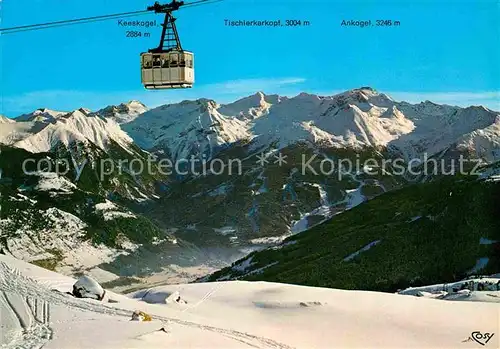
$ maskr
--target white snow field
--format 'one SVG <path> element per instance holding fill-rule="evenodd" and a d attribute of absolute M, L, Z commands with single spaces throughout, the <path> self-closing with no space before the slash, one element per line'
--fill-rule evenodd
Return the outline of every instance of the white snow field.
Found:
<path fill-rule="evenodd" d="M 498 348 L 500 307 L 496 303 L 447 301 L 385 293 L 339 290 L 260 282 L 227 282 L 164 286 L 134 293 L 128 296 L 108 292 L 103 302 L 87 299 L 77 299 L 64 293 L 71 289 L 75 280 L 4 255 L 0 255 L 0 294 L 1 328 L 0 345 L 4 348 L 44 348 L 48 349 L 111 348 L 304 348 L 474 348 L 482 346 L 470 339 L 472 332 L 495 333 L 484 348 Z M 134 311 L 142 311 L 152 316 L 152 322 L 130 321 Z"/>

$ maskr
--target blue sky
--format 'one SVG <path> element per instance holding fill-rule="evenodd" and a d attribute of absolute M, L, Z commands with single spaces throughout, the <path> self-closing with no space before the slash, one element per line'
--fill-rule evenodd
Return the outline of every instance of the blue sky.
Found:
<path fill-rule="evenodd" d="M 226 0 L 215 4 L 183 9 L 177 13 L 179 30 L 184 48 L 195 52 L 196 84 L 193 89 L 180 91 L 145 91 L 140 83 L 139 60 L 140 53 L 158 45 L 160 27 L 152 29 L 152 38 L 125 38 L 126 28 L 119 27 L 116 20 L 6 35 L 1 35 L 2 75 L 0 113 L 11 117 L 43 107 L 58 110 L 70 110 L 82 107 L 95 109 L 137 98 L 150 106 L 203 97 L 212 98 L 223 103 L 260 91 L 294 96 L 302 91 L 327 95 L 362 86 L 371 86 L 396 98 L 417 102 L 428 99 L 435 102 L 462 105 L 481 104 L 500 111 L 500 2 L 496 0 L 445 1 L 431 0 L 410 1 L 330 0 Z M 1 27 L 6 27 L 146 9 L 154 0 L 72 0 L 70 6 L 66 0 L 2 0 Z M 224 20 L 308 20 L 311 26 L 287 27 L 227 27 Z M 401 21 L 400 27 L 343 27 L 339 24 L 344 20 L 365 20 L 389 19 Z M 137 19 L 161 19 L 160 15 L 148 14 Z"/>

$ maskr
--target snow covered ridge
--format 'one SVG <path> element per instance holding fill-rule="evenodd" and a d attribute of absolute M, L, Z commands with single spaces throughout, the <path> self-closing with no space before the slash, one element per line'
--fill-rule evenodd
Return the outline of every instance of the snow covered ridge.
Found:
<path fill-rule="evenodd" d="M 121 125 L 132 121 L 140 115 L 144 113 L 150 109 L 141 102 L 134 100 L 127 103 L 123 103 L 117 106 L 112 105 L 102 109 L 96 112 L 96 114 L 101 116 L 112 120 Z"/>
<path fill-rule="evenodd" d="M 61 143 L 67 146 L 75 142 L 79 142 L 83 143 L 90 142 L 102 149 L 107 149 L 111 142 L 114 141 L 126 149 L 133 141 L 126 133 L 122 131 L 119 125 L 111 119 L 107 119 L 96 114 L 92 113 L 88 110 L 82 108 L 69 113 L 57 112 L 46 109 L 36 111 L 30 114 L 22 115 L 13 122 L 7 124 L 0 129 L 0 142 L 5 144 L 24 149 L 32 153 L 49 152 L 56 146 Z"/>
<path fill-rule="evenodd" d="M 431 349 L 480 347 L 478 343 L 468 343 L 470 338 L 479 338 L 478 333 L 482 334 L 484 348 L 498 348 L 500 343 L 498 333 L 498 305 L 484 302 L 445 302 L 430 299 L 372 292 L 348 291 L 260 282 L 226 282 L 161 286 L 127 295 L 122 295 L 107 291 L 104 301 L 76 298 L 68 294 L 76 280 L 42 269 L 7 256 L 0 255 L 0 311 L 2 315 L 2 331 L 0 346 L 8 348 L 22 348 L 41 347 L 49 349 L 114 348 L 260 348 L 267 349 L 320 348 L 427 348 Z M 130 321 L 134 313 L 148 314 L 152 321 Z"/>
<path fill-rule="evenodd" d="M 230 146 L 235 143 L 253 141 L 257 146 L 277 141 L 279 149 L 303 140 L 329 147 L 381 147 L 389 146 L 397 149 L 407 157 L 418 157 L 425 153 L 433 154 L 451 146 L 481 152 L 494 159 L 500 158 L 498 141 L 500 132 L 496 126 L 500 119 L 500 113 L 481 107 L 463 108 L 437 104 L 427 101 L 415 105 L 404 102 L 396 102 L 388 96 L 365 86 L 333 96 L 320 96 L 304 93 L 291 98 L 265 94 L 261 92 L 229 104 L 222 105 L 213 100 L 203 99 L 162 106 L 148 111 L 123 126 L 136 143 L 146 149 L 167 151 L 173 158 L 188 157 L 192 154 L 204 154 L 211 155 L 219 149 Z M 473 145 L 480 144 L 480 148 Z"/>
<path fill-rule="evenodd" d="M 123 128 L 141 148 L 149 150 L 162 150 L 168 152 L 173 160 L 182 159 L 189 159 L 191 155 L 204 155 L 209 159 L 215 156 L 220 147 L 227 146 L 252 137 L 246 122 L 235 117 L 225 116 L 218 111 L 219 106 L 213 101 L 204 99 L 194 101 L 186 101 L 176 104 L 162 106 L 151 110 L 138 117 L 133 121 L 124 125 Z"/>
<path fill-rule="evenodd" d="M 15 145 L 34 152 L 48 151 L 60 140 L 64 143 L 87 140 L 105 149 L 111 139 L 125 147 L 133 141 L 144 150 L 168 153 L 173 160 L 203 155 L 210 159 L 219 151 L 235 144 L 253 141 L 256 146 L 277 142 L 279 148 L 302 141 L 307 141 L 329 147 L 353 148 L 366 147 L 388 147 L 399 150 L 406 158 L 418 158 L 424 153 L 435 154 L 449 147 L 481 156 L 489 162 L 500 159 L 500 113 L 480 106 L 473 106 L 465 108 L 437 104 L 427 101 L 417 104 L 396 101 L 388 96 L 369 87 L 363 87 L 332 96 L 321 96 L 303 93 L 291 98 L 259 92 L 229 104 L 221 104 L 207 98 L 165 105 L 150 109 L 137 100 L 104 108 L 96 112 L 82 109 L 68 113 L 42 109 L 17 118 L 16 123 L 1 121 L 0 142 Z"/>
<path fill-rule="evenodd" d="M 456 300 L 489 302 L 496 303 L 500 303 L 500 275 L 496 275 L 483 277 L 471 277 L 462 281 L 418 287 L 412 287 L 398 292 L 398 294 L 445 300 Z"/>
<path fill-rule="evenodd" d="M 33 188 L 38 191 L 48 191 L 71 192 L 78 187 L 64 177 L 60 176 L 56 173 L 50 172 L 37 171 L 31 174 L 39 178 L 37 185 Z"/>
<path fill-rule="evenodd" d="M 131 212 L 124 207 L 113 203 L 94 193 L 83 191 L 64 177 L 52 172 L 32 172 L 27 178 L 24 186 L 11 190 L 2 191 L 2 203 L 0 221 L 0 248 L 1 252 L 71 275 L 80 270 L 96 269 L 99 264 L 113 262 L 119 255 L 126 255 L 140 247 L 139 240 L 150 232 L 154 235 L 158 233 L 155 227 L 147 223 L 143 216 Z M 118 277 L 111 273 L 105 273 L 105 279 Z M 116 236 L 109 234 L 101 235 L 109 230 L 116 232 Z M 95 234 L 101 234 L 98 239 Z M 98 270 L 99 275 L 103 273 Z"/>
<path fill-rule="evenodd" d="M 127 252 L 107 247 L 102 244 L 98 245 L 92 244 L 87 237 L 88 224 L 75 215 L 55 207 L 44 209 L 37 206 L 37 201 L 18 193 L 15 197 L 11 197 L 2 203 L 7 206 L 11 200 L 27 205 L 23 211 L 24 215 L 11 215 L 5 219 L 0 219 L 0 237 L 4 242 L 1 247 L 3 253 L 24 260 L 42 265 L 52 269 L 71 274 L 80 269 L 90 269 L 99 264 L 112 261 L 117 256 Z M 115 211 L 103 213 L 105 221 L 119 217 L 130 217 L 119 211 L 117 207 L 113 205 Z M 133 250 L 138 247 L 122 237 L 121 249 Z M 99 213 L 98 204 L 95 210 Z"/>
<path fill-rule="evenodd" d="M 5 124 L 9 123 L 13 123 L 15 121 L 4 116 L 0 115 L 0 124 L 4 124 L 5 122 Z"/>

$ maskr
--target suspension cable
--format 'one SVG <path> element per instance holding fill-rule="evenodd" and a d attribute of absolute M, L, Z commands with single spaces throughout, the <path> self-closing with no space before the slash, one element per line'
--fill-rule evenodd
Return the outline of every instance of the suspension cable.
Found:
<path fill-rule="evenodd" d="M 96 16 L 89 17 L 77 19 L 57 21 L 38 24 L 19 26 L 7 28 L 0 28 L 0 34 L 8 34 L 20 32 L 38 30 L 59 27 L 80 24 L 102 21 L 119 18 L 146 15 L 152 12 L 148 10 L 141 10 L 139 11 L 134 11 L 115 14 Z M 219 2 L 224 0 L 200 0 L 192 2 L 183 5 L 181 8 L 192 7 Z"/>
<path fill-rule="evenodd" d="M 144 10 L 140 11 L 135 11 L 109 15 L 96 16 L 78 19 L 58 21 L 38 24 L 28 25 L 21 26 L 8 28 L 4 28 L 0 29 L 0 32 L 9 31 L 15 31 L 23 29 L 40 29 L 37 27 L 43 27 L 55 25 L 67 24 L 83 22 L 100 19 L 103 20 L 111 19 L 117 17 L 135 15 L 148 13 L 150 11 Z"/>
<path fill-rule="evenodd" d="M 88 19 L 85 21 L 76 22 L 72 22 L 56 24 L 50 24 L 42 26 L 22 29 L 10 30 L 3 32 L 3 30 L 0 30 L 0 35 L 4 35 L 9 34 L 21 32 L 40 30 L 67 26 L 97 22 L 118 18 L 125 18 L 134 16 L 142 16 L 150 13 L 146 11 L 145 13 L 141 13 L 125 15 L 115 17 L 111 17 L 94 19 Z"/>

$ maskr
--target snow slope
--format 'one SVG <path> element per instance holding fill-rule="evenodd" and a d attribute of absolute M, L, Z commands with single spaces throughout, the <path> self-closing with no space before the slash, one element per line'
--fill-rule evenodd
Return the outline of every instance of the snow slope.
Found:
<path fill-rule="evenodd" d="M 12 223 L 12 219 L 0 219 L 0 235 L 5 241 L 5 248 L 4 253 L 20 259 L 32 262 L 37 261 L 48 261 L 60 258 L 56 269 L 67 274 L 73 273 L 79 270 L 87 270 L 94 269 L 93 272 L 101 272 L 95 267 L 102 263 L 111 261 L 117 256 L 126 252 L 108 247 L 102 244 L 98 245 L 92 243 L 85 239 L 87 224 L 74 215 L 54 207 L 43 210 L 38 210 L 39 219 L 43 220 L 44 228 L 37 229 L 26 224 L 9 234 L 9 227 Z M 14 199 L 20 201 L 29 199 L 19 193 Z M 7 233 L 8 239 L 2 234 Z M 32 204 L 37 203 L 32 200 Z"/>
<path fill-rule="evenodd" d="M 456 147 L 460 150 L 465 150 L 479 157 L 485 158 L 489 162 L 494 162 L 500 158 L 500 117 L 498 117 L 494 123 L 482 129 L 479 129 L 464 135 L 458 139 Z"/>
<path fill-rule="evenodd" d="M 4 116 L 0 115 L 0 124 L 5 124 L 14 122 L 13 120 Z"/>
<path fill-rule="evenodd" d="M 9 144 L 14 144 L 19 141 L 23 139 L 28 137 L 35 132 L 40 128 L 36 123 L 32 122 L 16 122 L 11 119 L 3 118 L 5 119 L 0 119 L 0 143 Z"/>
<path fill-rule="evenodd" d="M 249 348 L 459 348 L 475 348 L 478 344 L 467 340 L 474 331 L 498 333 L 499 313 L 496 303 L 450 302 L 391 294 L 315 288 L 269 283 L 229 282 L 164 286 L 135 293 L 128 297 L 108 292 L 104 302 L 85 299 L 77 299 L 63 293 L 71 289 L 74 280 L 0 254 L 0 305 L 2 313 L 2 343 L 5 348 L 33 347 L 56 348 Z M 136 309 L 152 315 L 152 322 L 130 321 L 132 314 Z M 486 344 L 485 348 L 498 348 L 499 341 L 497 334 Z M 178 295 L 182 298 L 180 302 L 170 301 Z M 169 303 L 163 301 L 170 296 Z"/>

